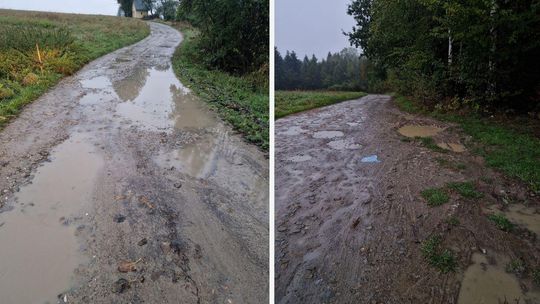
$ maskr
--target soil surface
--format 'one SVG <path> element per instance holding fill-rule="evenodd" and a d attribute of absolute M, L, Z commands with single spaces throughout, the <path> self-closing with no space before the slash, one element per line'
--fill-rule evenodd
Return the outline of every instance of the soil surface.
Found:
<path fill-rule="evenodd" d="M 482 158 L 472 154 L 469 149 L 460 153 L 438 149 L 430 150 L 418 139 L 408 138 L 397 132 L 401 127 L 412 125 L 432 127 L 434 142 L 462 144 L 471 149 L 474 144 L 457 126 L 401 112 L 396 107 L 389 96 L 369 95 L 363 98 L 305 112 L 276 120 L 276 139 L 276 238 L 275 243 L 276 303 L 499 303 L 506 299 L 510 303 L 540 303 L 539 287 L 533 283 L 534 274 L 540 275 L 540 245 L 538 237 L 526 223 L 539 221 L 539 198 L 518 181 L 508 179 L 485 166 Z M 432 236 L 439 236 L 441 240 L 438 252 L 450 251 L 455 258 L 456 270 L 446 273 L 431 265 L 421 252 L 422 244 Z M 509 232 L 499 230 L 488 217 L 494 207 L 503 214 L 511 206 L 525 206 L 531 210 L 524 221 Z M 449 202 L 431 208 L 420 193 L 430 187 L 443 187 L 449 198 Z M 467 198 L 444 186 L 449 182 L 471 181 L 482 198 Z M 507 263 L 519 260 L 524 267 L 508 267 Z"/>
<path fill-rule="evenodd" d="M 150 22 L 151 35 L 139 43 L 116 51 L 89 64 L 78 73 L 61 81 L 57 86 L 30 105 L 0 133 L 0 192 L 0 292 L 3 303 L 263 303 L 268 301 L 268 160 L 259 149 L 247 144 L 177 80 L 170 66 L 170 58 L 183 37 L 179 32 L 165 25 Z"/>

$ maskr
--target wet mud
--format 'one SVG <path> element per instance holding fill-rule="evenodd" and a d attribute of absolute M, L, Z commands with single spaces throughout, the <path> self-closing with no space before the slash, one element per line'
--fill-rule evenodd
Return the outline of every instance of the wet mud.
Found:
<path fill-rule="evenodd" d="M 25 109 L 22 114 L 0 133 L 0 139 L 5 145 L 0 146 L 0 189 L 2 193 L 0 220 L 0 291 L 3 303 L 41 302 L 60 303 L 177 303 L 185 303 L 262 303 L 268 300 L 268 160 L 260 150 L 246 143 L 176 79 L 170 65 L 171 56 L 182 37 L 177 31 L 165 25 L 150 23 L 152 35 L 140 42 L 107 55 L 89 64 L 74 76 L 64 79 L 53 89 Z"/>
<path fill-rule="evenodd" d="M 470 139 L 455 126 L 424 117 L 402 113 L 387 95 L 369 95 L 363 98 L 288 116 L 276 121 L 276 182 L 276 238 L 275 243 L 276 303 L 471 303 L 478 300 L 469 291 L 492 300 L 491 293 L 496 286 L 521 297 L 521 303 L 536 303 L 535 295 L 539 288 L 533 281 L 533 272 L 540 264 L 540 245 L 533 226 L 524 222 L 511 232 L 501 231 L 488 217 L 487 207 L 513 201 L 536 209 L 540 204 L 538 197 L 523 184 L 486 167 L 482 158 L 466 150 L 452 149 L 445 153 L 429 149 L 419 140 L 402 140 L 406 137 L 433 137 L 435 142 L 472 145 Z M 430 208 L 420 193 L 427 188 L 444 187 L 447 183 L 470 181 L 483 196 L 475 199 L 463 197 L 456 191 L 448 191 L 449 203 Z M 456 264 L 454 271 L 443 273 L 430 264 L 422 252 L 422 243 L 436 234 L 441 240 L 440 248 L 452 251 Z M 527 267 L 522 273 L 499 273 L 507 267 L 505 263 L 518 259 Z M 333 141 L 342 140 L 355 145 L 353 149 L 335 149 Z M 486 269 L 482 264 L 485 251 L 490 262 Z M 312 157 L 306 161 L 290 161 L 305 155 Z M 491 281 L 490 274 L 496 273 L 499 281 Z M 494 256 L 501 260 L 493 263 Z"/>

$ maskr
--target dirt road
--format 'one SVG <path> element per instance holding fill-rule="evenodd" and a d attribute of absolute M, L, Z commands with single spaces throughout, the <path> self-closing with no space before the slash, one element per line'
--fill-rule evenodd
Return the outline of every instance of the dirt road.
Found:
<path fill-rule="evenodd" d="M 470 139 L 455 126 L 400 112 L 387 95 L 369 95 L 364 98 L 292 115 L 276 121 L 276 261 L 276 303 L 497 303 L 505 298 L 512 304 L 519 298 L 522 303 L 540 303 L 538 289 L 531 280 L 540 263 L 540 247 L 537 237 L 540 220 L 538 212 L 539 201 L 524 186 L 485 167 L 482 160 L 467 151 L 442 153 L 428 149 L 420 141 L 402 136 L 397 131 L 404 126 L 425 126 L 432 128 L 435 142 L 472 145 Z M 446 183 L 471 181 L 483 198 L 466 198 L 453 191 L 448 191 L 449 203 L 431 208 L 419 193 L 430 187 L 444 187 Z M 447 249 L 454 254 L 457 265 L 455 272 L 442 273 L 424 258 L 421 249 L 426 240 L 435 234 L 441 238 L 440 250 Z M 521 218 L 527 218 L 511 232 L 500 231 L 486 216 L 493 210 L 505 212 L 510 218 L 512 206 L 528 208 Z M 508 269 L 509 261 L 519 261 L 525 269 Z M 508 207 L 508 201 L 515 203 Z"/>
<path fill-rule="evenodd" d="M 247 144 L 191 94 L 175 77 L 170 65 L 170 58 L 182 38 L 179 32 L 165 25 L 150 23 L 151 35 L 137 44 L 118 50 L 91 63 L 75 75 L 66 79 L 25 109 L 22 114 L 0 133 L 0 189 L 2 196 L 0 214 L 0 293 L 3 303 L 262 303 L 268 301 L 268 161 L 256 147 Z"/>

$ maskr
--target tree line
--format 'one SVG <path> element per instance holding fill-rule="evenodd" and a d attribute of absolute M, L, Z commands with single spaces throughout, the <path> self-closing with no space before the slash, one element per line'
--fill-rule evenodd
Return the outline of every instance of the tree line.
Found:
<path fill-rule="evenodd" d="M 371 89 L 392 89 L 431 104 L 445 100 L 461 104 L 497 107 L 510 107 L 527 110 L 540 108 L 540 2 L 536 0 L 447 0 L 443 1 L 425 0 L 353 0 L 348 8 L 348 13 L 355 18 L 356 26 L 348 34 L 351 44 L 361 48 L 372 64 L 372 73 L 377 81 L 370 82 Z"/>
<path fill-rule="evenodd" d="M 329 52 L 326 58 L 322 60 L 318 60 L 314 54 L 310 59 L 307 55 L 301 61 L 294 51 L 286 51 L 284 58 L 276 47 L 274 51 L 275 61 L 275 88 L 279 90 L 293 90 L 297 89 L 312 90 L 319 90 L 323 89 L 332 90 L 347 90 L 351 91 L 366 90 L 368 85 L 368 78 L 369 62 L 365 57 L 361 57 L 357 49 L 353 48 L 346 48 L 339 52 L 333 54 Z"/>
<path fill-rule="evenodd" d="M 143 0 L 151 14 L 162 17 L 167 20 L 188 22 L 197 28 L 200 33 L 196 42 L 200 53 L 205 55 L 200 57 L 208 67 L 220 69 L 230 73 L 240 75 L 257 72 L 266 74 L 267 79 L 269 46 L 269 0 Z M 123 10 L 131 14 L 131 7 L 133 0 L 118 0 Z"/>

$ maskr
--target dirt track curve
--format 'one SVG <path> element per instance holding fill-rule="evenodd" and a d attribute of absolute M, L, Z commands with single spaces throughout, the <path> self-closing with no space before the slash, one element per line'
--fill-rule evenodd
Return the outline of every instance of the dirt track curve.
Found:
<path fill-rule="evenodd" d="M 531 268 L 540 264 L 539 243 L 535 234 L 518 227 L 512 234 L 498 230 L 486 217 L 486 207 L 499 208 L 505 199 L 527 204 L 538 211 L 539 201 L 524 186 L 485 167 L 483 160 L 466 151 L 462 153 L 430 151 L 417 140 L 404 138 L 396 131 L 404 125 L 420 125 L 437 126 L 442 132 L 433 138 L 438 141 L 470 143 L 470 139 L 455 126 L 400 112 L 389 97 L 384 95 L 369 95 L 363 98 L 288 116 L 276 121 L 276 238 L 275 243 L 276 303 L 383 303 L 387 304 L 420 303 L 498 303 L 493 301 L 479 302 L 470 297 L 497 292 L 514 304 L 510 291 L 519 294 L 528 290 L 527 296 L 521 296 L 521 303 L 538 303 L 538 287 L 532 287 L 531 272 L 526 272 L 519 282 L 514 276 L 507 280 L 504 271 L 499 275 L 516 289 L 511 291 L 509 285 L 474 285 L 499 277 L 485 270 L 496 266 L 495 258 L 501 256 L 510 259 L 520 258 Z M 429 207 L 419 193 L 429 187 L 442 187 L 448 182 L 471 181 L 484 196 L 477 200 L 463 198 L 454 192 L 450 192 L 450 202 L 438 207 Z M 421 251 L 421 243 L 432 235 L 440 235 L 444 246 L 456 254 L 457 272 L 444 274 L 428 264 Z M 490 263 L 484 262 L 478 275 L 465 273 L 475 253 L 485 254 Z M 465 277 L 472 278 L 473 285 L 460 284 Z M 450 224 L 448 218 L 459 218 L 459 224 Z M 504 269 L 503 259 L 498 264 Z"/>
<path fill-rule="evenodd" d="M 255 147 L 247 144 L 191 94 L 175 77 L 170 65 L 171 56 L 182 38 L 179 32 L 165 25 L 150 22 L 151 35 L 140 42 L 107 55 L 89 64 L 76 74 L 61 81 L 57 86 L 30 105 L 0 133 L 0 189 L 2 195 L 0 219 L 0 293 L 3 303 L 266 303 L 268 299 L 268 159 Z"/>

